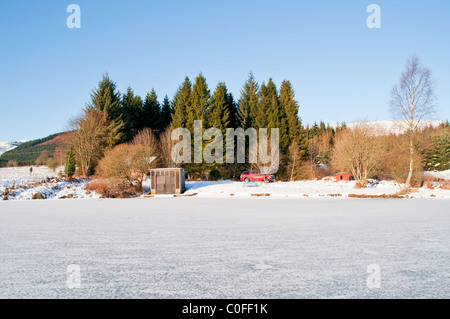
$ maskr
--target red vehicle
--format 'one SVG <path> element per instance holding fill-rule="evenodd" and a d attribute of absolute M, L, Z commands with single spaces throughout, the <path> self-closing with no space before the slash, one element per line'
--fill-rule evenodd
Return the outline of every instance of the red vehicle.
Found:
<path fill-rule="evenodd" d="M 275 176 L 273 175 L 261 173 L 260 171 L 244 171 L 241 175 L 240 180 L 245 182 L 256 181 L 266 182 L 266 183 L 275 181 Z"/>

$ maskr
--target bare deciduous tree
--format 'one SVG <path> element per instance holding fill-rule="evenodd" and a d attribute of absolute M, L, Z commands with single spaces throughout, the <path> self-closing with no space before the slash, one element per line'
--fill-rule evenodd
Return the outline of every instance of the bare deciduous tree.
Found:
<path fill-rule="evenodd" d="M 162 163 L 163 167 L 170 168 L 174 168 L 178 167 L 182 157 L 180 154 L 174 154 L 180 158 L 172 159 L 172 148 L 179 142 L 176 140 L 172 140 L 172 135 L 173 129 L 169 125 L 164 132 L 160 136 L 160 159 Z"/>
<path fill-rule="evenodd" d="M 381 156 L 383 149 L 378 137 L 377 137 L 372 128 L 365 124 L 361 124 L 352 129 L 345 130 L 337 134 L 334 151 L 332 157 L 332 163 L 333 167 L 339 170 L 348 171 L 352 173 L 359 187 L 365 187 L 369 177 L 380 164 Z"/>
<path fill-rule="evenodd" d="M 88 175 L 92 172 L 97 162 L 103 155 L 105 150 L 112 148 L 120 139 L 120 135 L 119 130 L 122 124 L 118 124 L 109 120 L 108 119 L 105 112 L 97 109 L 88 107 L 81 116 L 73 119 L 69 122 L 69 126 L 72 132 L 71 141 L 74 147 L 74 150 L 82 175 Z"/>
<path fill-rule="evenodd" d="M 415 148 L 414 143 L 415 136 L 419 129 L 421 121 L 434 113 L 434 97 L 433 86 L 431 78 L 431 71 L 427 68 L 422 66 L 418 58 L 414 56 L 408 60 L 406 70 L 402 73 L 399 84 L 392 89 L 391 96 L 391 101 L 390 105 L 392 114 L 394 118 L 402 122 L 403 126 L 408 129 L 409 137 L 409 171 L 405 186 L 406 190 L 409 190 L 414 171 Z"/>

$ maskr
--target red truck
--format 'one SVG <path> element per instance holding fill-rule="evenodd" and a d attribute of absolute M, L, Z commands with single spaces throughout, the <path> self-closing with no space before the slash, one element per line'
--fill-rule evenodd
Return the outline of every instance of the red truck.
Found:
<path fill-rule="evenodd" d="M 273 175 L 261 173 L 260 171 L 245 171 L 241 174 L 240 179 L 242 181 L 248 182 L 253 181 L 259 181 L 268 183 L 269 182 L 274 182 L 275 180 L 275 176 Z"/>

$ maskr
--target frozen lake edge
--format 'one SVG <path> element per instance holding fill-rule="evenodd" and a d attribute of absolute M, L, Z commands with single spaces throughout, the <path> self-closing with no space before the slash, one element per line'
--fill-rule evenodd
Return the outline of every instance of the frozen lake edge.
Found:
<path fill-rule="evenodd" d="M 450 216 L 448 199 L 347 199 L 195 198 L 144 198 L 117 200 L 96 199 L 53 201 L 0 201 L 0 259 L 0 298 L 446 298 L 450 297 Z M 69 289 L 67 285 L 67 267 L 74 264 L 80 266 L 81 288 Z M 367 285 L 369 265 L 379 265 L 381 274 L 381 288 L 370 289 Z"/>

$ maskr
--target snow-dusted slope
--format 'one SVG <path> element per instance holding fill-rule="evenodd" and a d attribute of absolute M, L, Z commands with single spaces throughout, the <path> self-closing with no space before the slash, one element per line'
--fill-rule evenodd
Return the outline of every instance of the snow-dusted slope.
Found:
<path fill-rule="evenodd" d="M 10 141 L 8 142 L 0 142 L 0 155 L 17 147 L 27 141 Z"/>
<path fill-rule="evenodd" d="M 403 122 L 399 121 L 369 121 L 365 122 L 358 122 L 345 124 L 350 128 L 353 128 L 359 125 L 368 125 L 369 127 L 373 127 L 375 131 L 379 134 L 401 134 L 407 130 Z M 442 121 L 434 120 L 425 120 L 421 122 L 420 127 L 423 128 L 430 126 L 437 127 L 443 123 Z"/>

